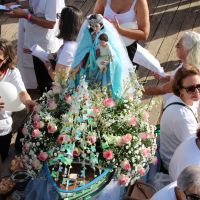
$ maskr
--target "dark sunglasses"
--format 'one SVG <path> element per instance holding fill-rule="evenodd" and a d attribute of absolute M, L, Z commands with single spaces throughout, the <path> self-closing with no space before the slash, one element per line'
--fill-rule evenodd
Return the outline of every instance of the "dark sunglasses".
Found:
<path fill-rule="evenodd" d="M 200 200 L 200 196 L 196 194 L 186 194 L 185 192 L 186 199 L 189 200 Z"/>
<path fill-rule="evenodd" d="M 183 86 L 182 88 L 186 90 L 187 93 L 193 93 L 197 90 L 196 89 L 200 92 L 200 84 L 196 84 L 198 85 L 193 85 L 186 87 Z"/>

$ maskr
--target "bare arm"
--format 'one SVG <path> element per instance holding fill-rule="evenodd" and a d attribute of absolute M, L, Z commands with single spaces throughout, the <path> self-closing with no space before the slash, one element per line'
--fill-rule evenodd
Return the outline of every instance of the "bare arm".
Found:
<path fill-rule="evenodd" d="M 146 0 L 138 0 L 136 4 L 136 15 L 137 19 L 138 29 L 129 29 L 121 27 L 117 19 L 115 19 L 115 21 L 113 23 L 120 34 L 121 34 L 129 38 L 137 40 L 147 40 L 147 39 L 149 35 L 150 30 L 149 13 L 148 5 Z"/>
<path fill-rule="evenodd" d="M 93 14 L 102 14 L 103 16 L 106 4 L 106 0 L 97 0 L 95 4 L 94 11 L 93 9 Z"/>
<path fill-rule="evenodd" d="M 27 92 L 28 91 L 23 91 L 19 93 L 19 97 L 21 101 L 25 106 L 26 104 L 26 106 L 28 110 L 32 110 L 36 103 L 34 103 L 36 102 L 32 100 L 30 96 Z"/>
<path fill-rule="evenodd" d="M 64 70 L 69 70 L 70 68 L 71 67 L 60 64 L 56 64 L 55 69 L 54 71 L 51 64 L 51 63 L 47 61 L 46 63 L 45 61 L 45 67 L 48 72 L 49 75 L 54 82 L 55 80 L 56 73 L 58 73 Z"/>
<path fill-rule="evenodd" d="M 142 92 L 146 95 L 163 95 L 167 93 L 171 93 L 172 91 L 172 81 L 171 81 L 169 82 L 168 82 L 162 85 L 158 86 L 153 86 L 155 87 L 151 86 L 148 86 L 144 87 L 144 92 Z"/>
<path fill-rule="evenodd" d="M 53 29 L 56 22 L 55 21 L 51 21 L 47 20 L 44 18 L 32 15 L 30 18 L 30 21 L 35 24 L 44 28 L 51 29 Z M 23 18 L 27 19 L 28 17 L 28 13 L 26 12 L 22 9 L 18 8 L 19 9 L 16 9 L 8 13 L 13 17 L 18 18 Z"/>

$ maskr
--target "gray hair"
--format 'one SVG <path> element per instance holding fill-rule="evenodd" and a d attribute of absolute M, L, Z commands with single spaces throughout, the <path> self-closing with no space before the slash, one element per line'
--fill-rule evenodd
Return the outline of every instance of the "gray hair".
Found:
<path fill-rule="evenodd" d="M 177 184 L 179 188 L 183 191 L 187 190 L 189 188 L 187 187 L 193 186 L 195 190 L 195 191 L 200 192 L 200 166 L 196 166 L 193 165 L 186 167 L 180 174 L 177 180 Z"/>
<path fill-rule="evenodd" d="M 188 32 L 185 32 L 182 37 L 183 43 L 184 48 L 186 49 L 188 53 L 187 56 L 186 60 L 188 64 L 191 64 L 197 66 L 195 67 L 200 67 L 200 34 L 196 32 L 192 31 Z"/>

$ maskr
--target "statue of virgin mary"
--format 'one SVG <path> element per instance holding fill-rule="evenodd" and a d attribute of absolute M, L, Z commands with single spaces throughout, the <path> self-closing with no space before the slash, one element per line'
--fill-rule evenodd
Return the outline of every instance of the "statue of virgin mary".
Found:
<path fill-rule="evenodd" d="M 130 82 L 130 73 L 134 73 L 135 68 L 129 58 L 126 50 L 117 31 L 113 25 L 100 14 L 95 14 L 87 17 L 81 28 L 80 32 L 77 39 L 78 45 L 77 51 L 74 60 L 72 67 L 72 75 L 74 82 L 75 86 L 79 85 L 80 77 L 84 76 L 89 85 L 99 85 L 103 87 L 108 87 L 112 94 L 112 98 L 120 98 L 124 96 L 125 88 Z M 108 39 L 108 46 L 111 57 L 107 63 L 106 69 L 102 75 L 102 71 L 97 64 L 98 54 L 98 50 L 100 45 L 100 38 L 99 38 L 101 34 L 107 35 Z"/>

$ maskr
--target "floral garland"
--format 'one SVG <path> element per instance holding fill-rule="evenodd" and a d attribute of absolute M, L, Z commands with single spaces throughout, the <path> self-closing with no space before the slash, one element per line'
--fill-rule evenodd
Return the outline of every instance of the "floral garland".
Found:
<path fill-rule="evenodd" d="M 47 161 L 50 166 L 58 165 L 55 171 L 53 166 L 52 168 L 52 176 L 55 180 L 60 178 L 58 172 L 62 172 L 64 177 L 68 177 L 69 171 L 63 170 L 63 166 L 71 166 L 75 159 L 82 163 L 81 176 L 85 176 L 85 165 L 87 161 L 93 169 L 98 168 L 101 175 L 101 171 L 111 165 L 113 166 L 119 184 L 126 185 L 130 182 L 132 182 L 145 174 L 148 168 L 149 163 L 156 162 L 155 152 L 157 147 L 154 132 L 154 127 L 149 125 L 148 118 L 148 114 L 145 107 L 141 102 L 141 91 L 139 88 L 135 98 L 128 96 L 121 100 L 114 101 L 106 91 L 102 90 L 102 88 L 90 89 L 83 78 L 76 91 L 72 89 L 62 81 L 55 82 L 51 90 L 46 93 L 40 98 L 39 103 L 34 109 L 33 113 L 29 120 L 25 125 L 22 132 L 25 136 L 23 140 L 23 160 L 26 167 L 32 174 L 37 174 L 41 169 L 44 161 Z"/>

